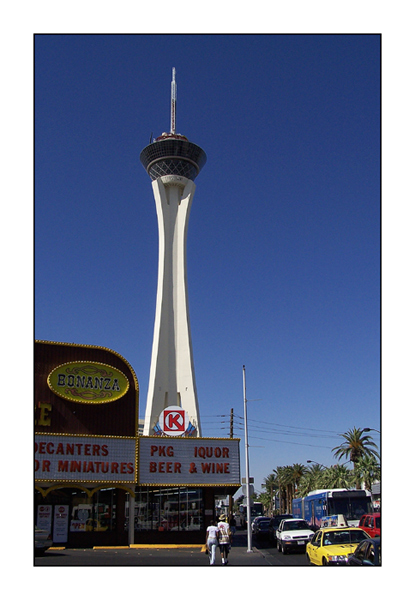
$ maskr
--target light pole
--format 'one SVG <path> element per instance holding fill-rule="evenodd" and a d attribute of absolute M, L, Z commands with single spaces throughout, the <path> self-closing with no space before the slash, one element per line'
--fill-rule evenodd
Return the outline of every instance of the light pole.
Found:
<path fill-rule="evenodd" d="M 324 465 L 315 461 L 311 460 L 307 460 L 307 463 L 313 463 L 324 468 L 329 468 Z"/>
<path fill-rule="evenodd" d="M 248 439 L 247 414 L 246 384 L 245 371 L 245 366 L 243 366 L 243 385 L 244 407 L 244 421 L 245 443 L 245 451 L 246 473 L 247 504 L 247 552 L 252 552 L 252 542 L 251 519 L 250 489 L 249 466 Z"/>
<path fill-rule="evenodd" d="M 381 432 L 379 430 L 372 428 L 365 428 L 361 431 L 366 432 L 374 431 L 380 434 Z"/>

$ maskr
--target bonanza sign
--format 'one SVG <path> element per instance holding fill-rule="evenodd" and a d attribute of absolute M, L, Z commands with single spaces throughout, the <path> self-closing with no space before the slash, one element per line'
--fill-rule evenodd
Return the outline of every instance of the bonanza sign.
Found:
<path fill-rule="evenodd" d="M 34 357 L 35 411 L 35 433 L 131 437 L 137 435 L 138 423 L 138 398 L 139 390 L 137 378 L 131 366 L 122 356 L 111 350 L 102 347 L 42 341 L 36 341 Z"/>
<path fill-rule="evenodd" d="M 89 403 L 97 404 L 111 402 L 117 400 L 127 393 L 129 386 L 129 382 L 126 376 L 120 371 L 114 367 L 100 363 L 85 362 L 75 361 L 77 362 L 67 363 L 56 367 L 50 374 L 47 381 L 49 387 L 54 393 L 63 398 L 74 402 Z"/>
<path fill-rule="evenodd" d="M 180 438 L 140 437 L 139 466 L 139 482 L 142 486 L 156 484 L 161 485 L 190 486 L 213 486 L 240 485 L 239 458 L 239 439 L 229 438 Z"/>
<path fill-rule="evenodd" d="M 35 477 L 37 481 L 59 482 L 82 481 L 80 482 L 131 483 L 136 483 L 136 459 L 137 453 L 136 438 L 120 438 L 108 436 L 80 436 L 45 434 L 35 434 Z"/>

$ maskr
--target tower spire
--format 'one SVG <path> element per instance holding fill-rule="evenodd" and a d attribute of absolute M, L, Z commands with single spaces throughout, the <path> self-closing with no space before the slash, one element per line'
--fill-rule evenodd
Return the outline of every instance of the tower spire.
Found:
<path fill-rule="evenodd" d="M 171 122 L 170 133 L 175 135 L 176 131 L 176 106 L 177 92 L 177 88 L 175 78 L 176 69 L 173 67 L 172 71 L 171 94 Z"/>

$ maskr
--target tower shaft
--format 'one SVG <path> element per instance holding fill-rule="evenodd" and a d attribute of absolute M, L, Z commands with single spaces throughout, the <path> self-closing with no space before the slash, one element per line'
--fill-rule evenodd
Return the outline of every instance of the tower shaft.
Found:
<path fill-rule="evenodd" d="M 143 435 L 151 435 L 163 409 L 169 406 L 180 406 L 188 412 L 190 421 L 196 429 L 196 435 L 201 436 L 200 421 L 194 370 L 188 306 L 186 244 L 188 226 L 191 206 L 196 186 L 191 179 L 175 175 L 167 175 L 155 179 L 152 184 L 157 213 L 159 236 L 159 252 L 157 297 L 149 383 Z"/>

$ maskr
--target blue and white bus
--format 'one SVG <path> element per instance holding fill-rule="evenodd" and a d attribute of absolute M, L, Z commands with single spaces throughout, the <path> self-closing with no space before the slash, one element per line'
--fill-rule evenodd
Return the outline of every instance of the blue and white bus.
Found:
<path fill-rule="evenodd" d="M 292 500 L 292 512 L 295 518 L 301 518 L 307 521 L 310 527 L 315 530 L 321 527 L 321 518 L 332 515 L 343 515 L 350 526 L 358 525 L 361 516 L 371 512 L 371 494 L 368 490 L 326 489 L 312 491 L 305 497 Z"/>

